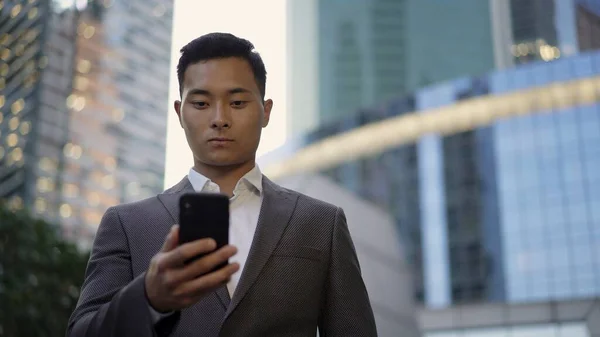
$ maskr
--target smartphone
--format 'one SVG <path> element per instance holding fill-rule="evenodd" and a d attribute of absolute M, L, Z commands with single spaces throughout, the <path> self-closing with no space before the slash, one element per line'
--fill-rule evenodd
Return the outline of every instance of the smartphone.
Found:
<path fill-rule="evenodd" d="M 229 238 L 229 199 L 226 195 L 213 193 L 186 193 L 180 197 L 179 208 L 180 206 L 179 227 L 179 245 L 205 238 L 211 238 L 215 240 L 217 245 L 217 250 L 222 247 L 228 244 Z M 217 270 L 227 265 L 230 262 L 226 261 L 211 271 Z M 191 259 L 185 262 L 189 263 L 207 254 L 202 254 Z"/>

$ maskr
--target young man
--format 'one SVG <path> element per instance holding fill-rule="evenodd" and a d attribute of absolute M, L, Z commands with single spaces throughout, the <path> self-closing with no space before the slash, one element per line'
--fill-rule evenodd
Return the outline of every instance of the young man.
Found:
<path fill-rule="evenodd" d="M 182 48 L 177 71 L 182 99 L 173 104 L 194 157 L 194 166 L 180 183 L 155 197 L 108 209 L 99 226 L 78 304 L 69 322 L 67 335 L 72 337 L 163 336 L 315 336 L 318 327 L 321 336 L 376 336 L 375 322 L 343 211 L 337 207 L 280 187 L 262 175 L 254 160 L 262 129 L 268 124 L 273 101 L 265 98 L 266 71 L 262 60 L 250 42 L 228 34 L 214 33 L 200 37 Z M 230 245 L 215 251 L 215 243 L 211 238 L 178 245 L 178 199 L 184 192 L 207 191 L 224 193 L 230 197 Z M 231 264 L 214 272 L 206 273 L 228 258 Z M 183 264 L 188 258 L 209 252 L 206 256 L 189 264 Z"/>

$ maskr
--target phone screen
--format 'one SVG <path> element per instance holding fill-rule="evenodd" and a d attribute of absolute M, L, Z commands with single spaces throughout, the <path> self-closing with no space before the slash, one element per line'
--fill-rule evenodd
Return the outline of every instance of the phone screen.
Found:
<path fill-rule="evenodd" d="M 180 200 L 179 245 L 205 238 L 212 238 L 216 241 L 218 249 L 228 244 L 229 234 L 229 199 L 226 195 L 211 193 L 188 193 L 181 196 Z M 204 254 L 187 261 L 188 263 L 204 256 Z M 227 262 L 215 268 L 215 270 L 227 265 Z"/>

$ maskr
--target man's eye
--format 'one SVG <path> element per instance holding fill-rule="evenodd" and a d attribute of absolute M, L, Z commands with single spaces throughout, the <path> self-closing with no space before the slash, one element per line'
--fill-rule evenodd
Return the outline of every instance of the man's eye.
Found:
<path fill-rule="evenodd" d="M 196 108 L 203 108 L 208 106 L 209 105 L 205 102 L 192 102 L 192 105 Z"/>
<path fill-rule="evenodd" d="M 230 104 L 233 106 L 236 107 L 241 107 L 245 106 L 247 102 L 245 101 L 241 101 L 237 100 L 239 101 L 234 101 Z"/>

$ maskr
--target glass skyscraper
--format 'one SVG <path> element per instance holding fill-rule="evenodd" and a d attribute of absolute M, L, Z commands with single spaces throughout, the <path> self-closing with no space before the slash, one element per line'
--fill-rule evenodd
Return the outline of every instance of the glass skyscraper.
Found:
<path fill-rule="evenodd" d="M 396 218 L 401 238 L 416 276 L 417 296 L 429 310 L 493 302 L 510 304 L 583 300 L 600 296 L 600 132 L 600 50 L 548 62 L 538 61 L 476 78 L 468 77 L 424 88 L 407 97 L 390 101 L 377 111 L 363 110 L 360 118 L 352 118 L 306 137 L 298 152 L 269 159 L 264 166 L 266 174 L 276 177 L 307 171 L 321 172 L 366 199 L 389 211 Z M 350 167 L 355 174 L 345 174 Z"/>
<path fill-rule="evenodd" d="M 506 293 L 508 301 L 527 301 L 545 299 L 559 299 L 600 295 L 600 194 L 598 190 L 600 178 L 600 106 L 596 103 L 543 110 L 538 114 L 524 116 L 500 122 L 493 127 L 494 155 L 497 164 L 497 179 L 501 236 L 503 241 Z M 490 85 L 491 91 L 498 94 L 527 87 L 548 85 L 553 82 L 598 76 L 600 69 L 600 54 L 596 52 L 559 60 L 547 65 L 534 64 L 523 66 L 513 73 L 499 74 L 491 78 Z M 557 102 L 572 97 L 554 97 Z M 597 93 L 598 87 L 589 88 Z"/>
<path fill-rule="evenodd" d="M 16 208 L 28 207 L 34 212 L 52 222 L 61 224 L 65 235 L 74 239 L 84 246 L 90 244 L 105 209 L 120 202 L 129 202 L 160 192 L 163 188 L 169 74 L 173 3 L 166 0 L 144 1 L 99 0 L 89 1 L 33 1 L 3 1 L 2 16 L 6 23 L 1 26 L 3 53 L 9 63 L 2 75 L 2 91 L 1 136 L 5 141 L 0 149 L 3 159 L 0 163 L 0 197 Z"/>
<path fill-rule="evenodd" d="M 12 207 L 21 208 L 25 205 L 33 205 L 39 195 L 44 194 L 44 203 L 38 202 L 38 206 L 44 208 L 47 219 L 57 221 L 61 198 L 62 176 L 59 171 L 65 165 L 62 154 L 68 137 L 69 115 L 65 107 L 65 102 L 70 93 L 73 73 L 71 65 L 75 57 L 75 44 L 77 13 L 75 10 L 56 10 L 50 1 L 3 1 L 0 5 L 0 34 L 2 57 L 0 64 L 0 196 L 7 199 Z"/>
<path fill-rule="evenodd" d="M 421 34 L 422 46 L 415 40 L 404 44 L 415 57 L 409 59 L 421 69 L 453 68 L 444 61 L 462 61 L 461 77 L 450 80 L 440 77 L 415 92 L 365 108 L 358 106 L 332 123 L 326 123 L 290 142 L 289 150 L 276 151 L 265 159 L 265 171 L 275 176 L 284 176 L 308 170 L 324 173 L 348 189 L 388 210 L 397 219 L 400 235 L 415 274 L 416 298 L 432 309 L 465 304 L 495 302 L 516 303 L 573 299 L 600 296 L 600 229 L 598 183 L 600 168 L 600 109 L 599 103 L 600 54 L 595 47 L 600 5 L 597 1 L 580 0 L 566 1 L 444 1 L 407 2 L 407 9 L 416 14 L 418 9 L 435 8 L 452 17 L 458 28 L 448 25 L 441 35 L 447 37 L 437 45 L 434 26 L 444 19 L 427 21 L 432 27 Z M 474 31 L 466 31 L 472 55 L 483 56 L 469 66 L 469 58 L 457 60 L 465 45 L 458 33 L 465 21 Z M 475 8 L 503 27 L 466 13 L 466 8 Z M 344 47 L 349 48 L 355 43 L 348 40 Z M 422 85 L 412 76 L 414 86 Z M 500 61 L 503 53 L 509 57 Z M 374 85 L 363 81 L 361 85 Z"/>

